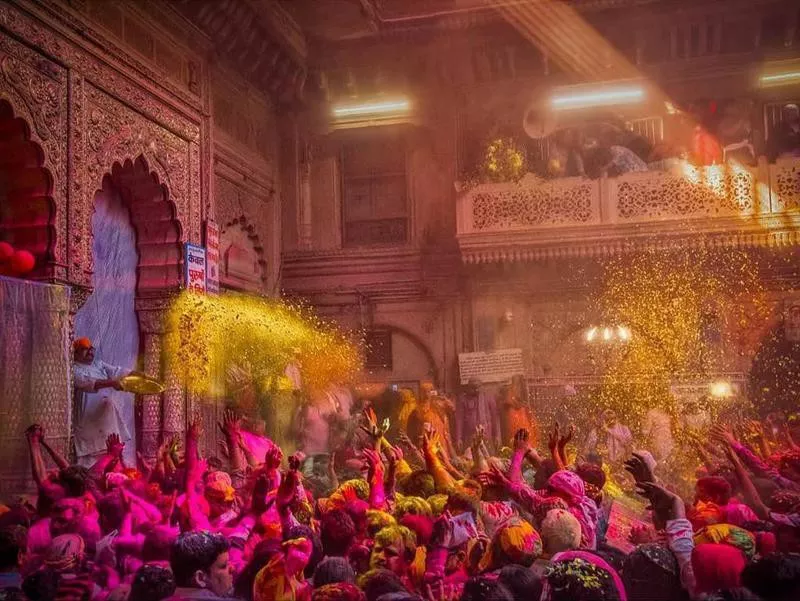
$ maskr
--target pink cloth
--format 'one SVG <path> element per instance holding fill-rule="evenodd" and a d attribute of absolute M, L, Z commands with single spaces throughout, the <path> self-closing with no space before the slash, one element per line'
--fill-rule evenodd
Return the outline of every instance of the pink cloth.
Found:
<path fill-rule="evenodd" d="M 759 519 L 755 513 L 748 505 L 736 502 L 735 500 L 731 499 L 731 501 L 726 505 L 720 508 L 724 515 L 726 523 L 741 527 L 744 523 L 758 521 Z"/>
<path fill-rule="evenodd" d="M 581 525 L 582 534 L 581 541 L 582 547 L 590 549 L 596 548 L 596 532 L 598 516 L 598 510 L 595 502 L 586 496 L 584 482 L 578 475 L 573 472 L 565 470 L 560 470 L 552 475 L 547 482 L 547 487 L 563 496 L 569 505 L 569 510 L 578 520 Z"/>
<path fill-rule="evenodd" d="M 741 586 L 741 574 L 747 562 L 745 556 L 738 548 L 725 544 L 715 544 L 711 543 L 696 546 L 692 554 L 692 565 L 696 582 L 696 593 L 709 593 Z"/>
<path fill-rule="evenodd" d="M 241 432 L 242 439 L 245 445 L 259 463 L 264 461 L 267 450 L 268 450 L 276 445 L 268 438 L 243 430 Z"/>
<path fill-rule="evenodd" d="M 608 572 L 612 579 L 619 596 L 620 601 L 627 601 L 627 594 L 623 583 L 618 573 L 605 561 L 600 557 L 592 553 L 584 551 L 566 551 L 555 554 L 550 563 L 555 563 L 564 562 L 576 559 L 580 559 L 589 563 Z M 541 601 L 551 601 L 551 591 L 545 578 L 543 593 L 542 591 Z"/>

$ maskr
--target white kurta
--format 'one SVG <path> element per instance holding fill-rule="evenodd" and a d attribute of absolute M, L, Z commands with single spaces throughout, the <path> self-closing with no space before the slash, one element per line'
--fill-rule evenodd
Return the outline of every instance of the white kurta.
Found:
<path fill-rule="evenodd" d="M 80 398 L 81 405 L 78 417 L 79 422 L 75 437 L 76 454 L 81 465 L 92 465 L 97 455 L 105 452 L 108 434 L 117 433 L 127 448 L 131 439 L 130 431 L 121 416 L 117 404 L 127 402 L 133 402 L 133 395 L 108 388 L 93 393 L 94 384 L 99 380 L 118 379 L 129 374 L 131 370 L 111 365 L 96 359 L 90 364 L 74 363 L 73 368 L 74 387 L 81 393 Z"/>

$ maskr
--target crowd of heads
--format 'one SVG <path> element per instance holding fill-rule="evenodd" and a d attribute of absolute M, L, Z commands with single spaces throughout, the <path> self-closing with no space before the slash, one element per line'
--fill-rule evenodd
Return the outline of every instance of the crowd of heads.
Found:
<path fill-rule="evenodd" d="M 800 600 L 800 449 L 791 428 L 761 429 L 759 439 L 746 439 L 724 423 L 710 427 L 698 463 L 693 497 L 680 498 L 647 452 L 637 452 L 615 467 L 605 457 L 572 452 L 573 429 L 556 429 L 545 449 L 535 449 L 526 430 L 517 431 L 505 454 L 485 443 L 480 428 L 466 449 L 449 453 L 445 435 L 425 425 L 419 437 L 388 440 L 388 430 L 369 408 L 353 415 L 352 423 L 360 435 L 348 435 L 330 457 L 308 456 L 272 445 L 259 458 L 243 443 L 241 418 L 229 411 L 220 425 L 225 439 L 221 458 L 201 456 L 199 424 L 191 424 L 184 439 L 165 440 L 153 459 L 140 456 L 137 466 L 125 466 L 120 439 L 110 435 L 105 453 L 89 468 L 69 464 L 48 446 L 43 428 L 34 425 L 26 432 L 38 494 L 0 507 L 0 600 L 84 599 L 146 601 L 231 598 L 260 601 L 675 601 L 693 599 L 747 599 L 781 601 Z M 621 537 L 614 506 L 634 507 L 641 500 L 640 522 Z"/>

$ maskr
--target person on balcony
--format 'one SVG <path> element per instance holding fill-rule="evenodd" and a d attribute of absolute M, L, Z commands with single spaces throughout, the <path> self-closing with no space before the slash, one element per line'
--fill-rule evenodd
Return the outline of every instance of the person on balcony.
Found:
<path fill-rule="evenodd" d="M 782 119 L 774 128 L 770 133 L 768 144 L 768 154 L 771 162 L 778 158 L 787 156 L 794 157 L 800 156 L 800 107 L 795 104 L 788 104 L 783 107 L 782 114 Z"/>

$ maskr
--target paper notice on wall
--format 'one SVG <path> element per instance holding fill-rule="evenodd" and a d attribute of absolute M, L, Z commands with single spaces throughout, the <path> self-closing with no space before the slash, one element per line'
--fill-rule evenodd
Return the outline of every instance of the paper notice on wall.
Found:
<path fill-rule="evenodd" d="M 648 527 L 652 529 L 651 523 L 647 517 L 645 507 L 633 500 L 616 500 L 612 502 L 609 517 L 606 535 L 606 543 L 626 553 L 630 553 L 635 549 L 635 545 L 630 542 L 631 531 L 636 527 Z"/>
<path fill-rule="evenodd" d="M 215 221 L 207 220 L 205 230 L 206 254 L 206 285 L 208 293 L 213 294 L 219 294 L 219 228 Z"/>
<path fill-rule="evenodd" d="M 187 243 L 185 246 L 185 283 L 186 289 L 203 293 L 207 291 L 206 282 L 206 253 L 205 248 Z"/>
<path fill-rule="evenodd" d="M 502 382 L 510 379 L 516 375 L 524 375 L 524 369 L 522 349 L 506 349 L 489 352 L 459 353 L 459 368 L 461 384 L 466 384 L 472 379 L 476 379 L 483 383 Z"/>

